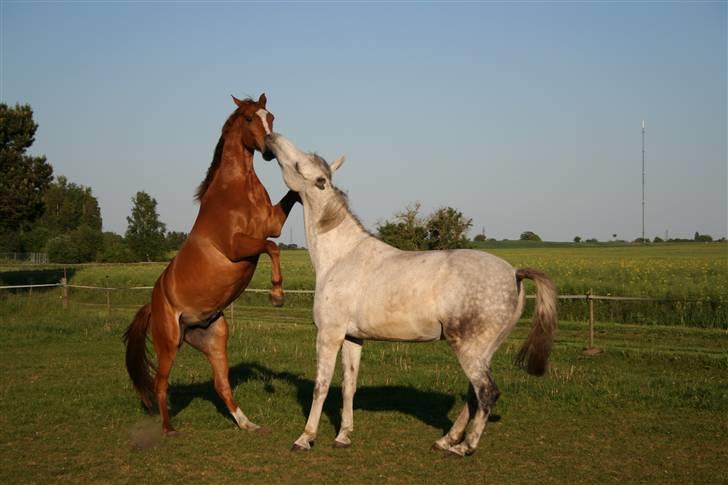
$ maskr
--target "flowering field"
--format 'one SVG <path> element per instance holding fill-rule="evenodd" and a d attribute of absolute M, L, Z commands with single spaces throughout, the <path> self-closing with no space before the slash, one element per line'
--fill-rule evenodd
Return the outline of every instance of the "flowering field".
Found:
<path fill-rule="evenodd" d="M 594 295 L 655 298 L 661 301 L 599 301 L 595 303 L 596 319 L 602 321 L 648 324 L 679 325 L 714 328 L 728 328 L 728 243 L 688 244 L 615 245 L 586 246 L 570 244 L 555 246 L 541 245 L 486 249 L 518 267 L 532 267 L 542 269 L 552 277 L 562 295 L 584 295 L 591 289 Z M 167 263 L 116 265 L 100 264 L 78 265 L 67 268 L 70 284 L 123 287 L 152 285 Z M 284 278 L 284 288 L 313 290 L 314 276 L 306 250 L 282 251 L 282 267 Z M 63 268 L 56 266 L 27 266 L 0 266 L 0 285 L 9 284 L 57 282 L 63 274 Z M 561 300 L 559 311 L 561 320 L 582 321 L 587 318 L 588 308 L 583 300 Z M 262 256 L 250 288 L 270 288 L 270 272 L 268 257 Z M 118 291 L 112 294 L 113 304 L 140 304 L 149 297 L 145 291 L 124 292 Z M 88 290 L 72 290 L 72 297 L 78 301 L 104 301 L 105 295 Z M 311 306 L 311 296 L 288 293 L 287 306 Z M 239 303 L 263 304 L 266 296 L 258 294 L 244 294 Z"/>
<path fill-rule="evenodd" d="M 696 244 L 692 243 L 639 246 L 500 249 L 490 250 L 517 267 L 535 267 L 546 271 L 555 281 L 562 295 L 583 295 L 591 288 L 595 295 L 657 298 L 662 302 L 602 301 L 596 305 L 597 319 L 605 321 L 658 324 L 683 324 L 693 326 L 728 328 L 728 244 Z M 562 302 L 560 312 L 562 319 L 573 320 L 586 318 L 586 304 L 582 301 Z"/>

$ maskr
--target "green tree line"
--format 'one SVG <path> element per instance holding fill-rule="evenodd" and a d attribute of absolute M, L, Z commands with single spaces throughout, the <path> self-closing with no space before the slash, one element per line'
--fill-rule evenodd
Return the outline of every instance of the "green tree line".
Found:
<path fill-rule="evenodd" d="M 0 106 L 0 252 L 47 252 L 51 261 L 64 263 L 148 261 L 165 259 L 168 253 L 179 248 L 188 234 L 173 231 L 167 232 L 164 224 L 159 219 L 156 200 L 141 190 L 132 199 L 132 213 L 127 219 L 128 226 L 124 236 L 102 230 L 102 217 L 99 204 L 91 188 L 71 182 L 63 176 L 54 177 L 53 168 L 44 156 L 31 156 L 27 152 L 34 142 L 38 126 L 33 119 L 33 111 L 29 105 L 16 105 L 12 108 L 2 102 Z"/>

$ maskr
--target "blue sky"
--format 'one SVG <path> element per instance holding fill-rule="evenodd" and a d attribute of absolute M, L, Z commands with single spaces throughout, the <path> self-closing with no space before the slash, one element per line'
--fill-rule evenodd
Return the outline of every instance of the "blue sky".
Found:
<path fill-rule="evenodd" d="M 647 123 L 646 236 L 692 237 L 695 231 L 721 237 L 727 233 L 726 109 L 727 15 L 726 2 L 682 3 L 336 3 L 114 3 L 74 2 L 40 3 L 2 1 L 0 8 L 0 101 L 31 104 L 40 127 L 31 153 L 47 155 L 57 174 L 91 187 L 101 203 L 104 229 L 124 233 L 133 193 L 143 189 L 157 199 L 160 216 L 170 229 L 188 231 L 198 211 L 192 197 L 209 164 L 222 124 L 234 107 L 229 95 L 256 96 L 266 91 L 269 109 L 276 115 L 275 128 L 306 150 L 316 150 L 329 160 L 346 153 L 347 161 L 333 181 L 349 194 L 352 207 L 370 229 L 411 203 L 421 201 L 425 213 L 449 204 L 473 219 L 472 236 L 484 229 L 489 237 L 514 239 L 529 229 L 550 240 L 571 240 L 574 236 L 633 239 L 641 235 L 641 119 Z M 256 156 L 256 169 L 275 203 L 285 191 L 277 165 Z M 303 243 L 302 213 L 299 207 L 293 211 L 281 240 Z"/>

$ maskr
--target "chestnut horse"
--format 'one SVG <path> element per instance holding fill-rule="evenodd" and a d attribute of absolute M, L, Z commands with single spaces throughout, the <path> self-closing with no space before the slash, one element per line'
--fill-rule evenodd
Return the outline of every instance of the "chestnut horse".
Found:
<path fill-rule="evenodd" d="M 134 387 L 149 410 L 152 406 L 152 394 L 156 397 L 164 432 L 169 435 L 175 432 L 171 424 L 167 407 L 168 378 L 178 349 L 184 341 L 205 354 L 212 366 L 215 389 L 224 402 L 240 428 L 254 430 L 260 428 L 246 417 L 234 400 L 229 383 L 227 350 L 228 326 L 222 311 L 243 292 L 252 277 L 261 253 L 269 254 L 272 262 L 272 280 L 271 301 L 278 306 L 283 302 L 282 282 L 278 246 L 267 237 L 278 237 L 292 207 L 298 199 L 297 193 L 289 191 L 276 206 L 272 206 L 268 193 L 257 177 L 253 165 L 254 151 L 259 151 L 267 161 L 273 158 L 265 146 L 265 136 L 271 132 L 274 116 L 266 110 L 266 98 L 263 93 L 257 101 L 233 99 L 238 107 L 225 123 L 206 177 L 197 190 L 196 198 L 200 203 L 199 213 L 187 240 L 155 283 L 151 301 L 139 310 L 124 335 L 126 346 L 126 366 Z M 146 348 L 146 334 L 150 331 L 157 358 L 156 375 L 152 375 L 152 364 Z"/>

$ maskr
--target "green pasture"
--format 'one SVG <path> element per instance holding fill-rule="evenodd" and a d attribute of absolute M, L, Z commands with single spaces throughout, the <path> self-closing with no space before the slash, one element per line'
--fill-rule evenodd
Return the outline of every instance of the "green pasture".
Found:
<path fill-rule="evenodd" d="M 546 271 L 555 281 L 561 295 L 583 295 L 591 289 L 596 295 L 656 298 L 657 302 L 600 301 L 595 306 L 597 320 L 611 322 L 690 326 L 712 328 L 728 328 L 728 243 L 698 243 L 631 245 L 517 244 L 485 249 L 503 258 L 517 267 L 534 267 Z M 152 286 L 167 263 L 141 263 L 137 264 L 90 264 L 65 267 L 71 284 L 117 287 Z M 314 289 L 314 276 L 307 251 L 299 250 L 282 252 L 281 258 L 285 289 Z M 63 275 L 64 268 L 58 265 L 36 266 L 0 265 L 0 285 L 57 282 Z M 582 321 L 589 317 L 585 301 L 561 301 L 559 310 L 561 320 Z M 148 297 L 148 291 L 114 291 L 110 297 L 113 304 L 141 305 Z M 270 288 L 270 262 L 262 255 L 258 269 L 251 284 L 250 288 Z M 86 290 L 71 290 L 71 298 L 86 303 L 104 303 L 106 296 L 96 291 Z M 288 294 L 286 305 L 308 307 L 311 303 L 311 296 Z M 240 303 L 264 305 L 265 295 L 245 294 Z"/>
<path fill-rule="evenodd" d="M 173 368 L 170 396 L 173 422 L 183 434 L 176 438 L 161 438 L 158 416 L 149 417 L 141 409 L 124 370 L 121 335 L 133 315 L 133 309 L 115 308 L 109 317 L 105 310 L 73 302 L 63 311 L 54 295 L 9 294 L 0 301 L 0 368 L 0 483 L 96 482 L 283 483 L 503 483 L 626 482 L 724 483 L 728 470 L 728 337 L 725 330 L 678 327 L 599 324 L 597 341 L 605 352 L 592 358 L 582 354 L 586 336 L 583 323 L 561 323 L 549 370 L 545 378 L 530 377 L 511 363 L 529 323 L 522 321 L 494 358 L 494 375 L 502 394 L 476 454 L 464 459 L 448 459 L 428 448 L 448 428 L 462 406 L 467 383 L 446 343 L 404 344 L 366 342 L 355 406 L 355 429 L 352 448 L 342 450 L 331 447 L 339 421 L 340 378 L 337 374 L 323 414 L 318 442 L 310 453 L 293 453 L 288 450 L 302 430 L 311 400 L 315 359 L 310 310 L 305 305 L 277 308 L 237 304 L 229 345 L 231 367 L 230 376 L 236 398 L 250 419 L 271 428 L 267 435 L 237 430 L 214 392 L 204 356 L 184 345 Z"/>

